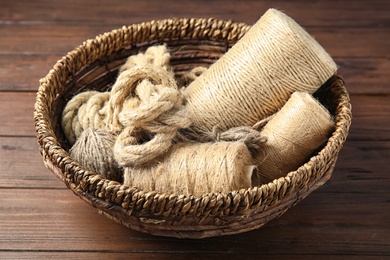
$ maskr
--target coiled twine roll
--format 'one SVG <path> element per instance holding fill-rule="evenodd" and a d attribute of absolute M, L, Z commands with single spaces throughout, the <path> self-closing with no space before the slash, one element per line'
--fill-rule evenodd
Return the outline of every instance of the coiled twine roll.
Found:
<path fill-rule="evenodd" d="M 262 183 L 265 183 L 277 178 L 285 176 L 289 172 L 295 170 L 307 161 L 316 149 L 317 150 L 327 139 L 334 128 L 334 122 L 329 112 L 310 94 L 303 92 L 295 92 L 281 110 L 277 112 L 265 126 L 261 132 L 261 135 L 267 138 L 267 142 L 263 144 L 263 149 L 256 155 L 255 159 L 258 169 L 258 174 Z"/>
<path fill-rule="evenodd" d="M 168 153 L 146 166 L 140 167 L 129 167 L 125 168 L 124 179 L 124 184 L 137 187 L 143 190 L 154 190 L 162 193 L 173 194 L 196 195 L 212 192 L 228 192 L 239 189 L 251 187 L 252 182 L 251 180 L 255 167 L 253 164 L 253 160 L 246 146 L 243 142 L 216 142 L 214 143 L 180 143 L 173 145 Z"/>
<path fill-rule="evenodd" d="M 217 124 L 223 132 L 230 128 L 245 125 L 252 125 L 258 121 L 267 117 L 274 113 L 283 106 L 293 92 L 302 91 L 313 93 L 336 72 L 337 66 L 327 52 L 302 28 L 292 19 L 281 12 L 270 8 L 260 19 L 233 47 L 198 78 L 187 87 L 184 92 L 187 102 L 186 107 L 195 126 L 209 132 Z"/>

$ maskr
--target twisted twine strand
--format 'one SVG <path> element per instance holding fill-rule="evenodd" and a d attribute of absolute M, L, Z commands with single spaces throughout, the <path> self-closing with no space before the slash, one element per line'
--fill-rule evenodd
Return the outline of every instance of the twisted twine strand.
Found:
<path fill-rule="evenodd" d="M 166 83 L 167 81 L 169 85 L 158 84 L 156 85 L 145 79 L 140 82 L 135 90 L 137 100 L 129 103 L 138 105 L 134 107 L 123 107 L 118 116 L 118 121 L 124 128 L 118 137 L 114 147 L 114 154 L 117 161 L 120 165 L 125 167 L 145 164 L 165 152 L 170 148 L 178 130 L 182 128 L 186 128 L 190 126 L 191 122 L 186 115 L 184 110 L 181 109 L 182 105 L 182 98 L 174 80 L 173 75 L 164 70 L 156 69 L 154 72 L 150 66 L 140 73 L 141 69 L 139 67 L 137 75 L 143 75 L 143 73 L 154 73 L 161 76 L 161 82 Z M 148 134 L 152 138 L 142 143 L 138 134 L 140 131 Z M 131 75 L 134 79 L 134 74 Z"/>

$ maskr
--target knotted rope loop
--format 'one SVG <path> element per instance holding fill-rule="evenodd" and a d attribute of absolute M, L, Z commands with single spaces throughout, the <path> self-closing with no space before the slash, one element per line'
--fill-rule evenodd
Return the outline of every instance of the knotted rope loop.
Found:
<path fill-rule="evenodd" d="M 137 100 L 127 100 L 136 97 L 135 90 L 141 81 L 149 80 L 152 84 L 160 84 L 166 87 L 177 89 L 177 85 L 172 73 L 160 67 L 150 65 L 148 66 L 141 66 L 137 65 L 122 72 L 113 86 L 111 92 L 111 97 L 108 106 L 107 125 L 111 127 L 110 131 L 114 133 L 120 132 L 124 127 L 119 119 L 119 115 L 124 108 L 125 101 L 131 108 L 134 107 L 138 104 Z"/>
<path fill-rule="evenodd" d="M 182 98 L 173 74 L 164 67 L 158 67 L 150 64 L 147 66 L 135 66 L 123 71 L 119 76 L 111 92 L 111 97 L 109 102 L 108 125 L 111 125 L 111 131 L 115 133 L 119 133 L 117 140 L 114 146 L 114 155 L 118 163 L 123 167 L 136 166 L 146 164 L 169 149 L 172 144 L 172 140 L 176 137 L 178 129 L 190 127 L 191 122 L 182 108 Z M 146 135 L 147 140 L 144 139 Z"/>

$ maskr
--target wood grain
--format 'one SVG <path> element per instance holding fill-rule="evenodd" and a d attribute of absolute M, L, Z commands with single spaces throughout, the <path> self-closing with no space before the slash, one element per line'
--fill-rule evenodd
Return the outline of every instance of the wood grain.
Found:
<path fill-rule="evenodd" d="M 223 0 L 205 1 L 193 1 L 187 0 L 178 2 L 174 0 L 156 1 L 129 1 L 113 0 L 108 2 L 103 0 L 94 1 L 94 5 L 87 1 L 70 0 L 65 2 L 40 0 L 32 2 L 28 0 L 7 2 L 7 8 L 0 9 L 0 16 L 5 23 L 48 23 L 63 24 L 67 23 L 84 24 L 127 24 L 131 22 L 142 22 L 152 19 L 161 19 L 169 17 L 213 17 L 221 19 L 230 19 L 250 23 L 256 20 L 269 8 L 276 8 L 284 11 L 306 27 L 310 26 L 359 27 L 368 27 L 379 26 L 389 22 L 388 10 L 390 5 L 387 0 L 355 1 L 333 1 L 329 3 L 325 1 L 315 1 L 299 0 L 293 1 L 285 0 L 277 1 L 267 0 L 227 1 Z"/>
<path fill-rule="evenodd" d="M 60 24 L 56 25 L 38 24 L 12 24 L 0 25 L 0 29 L 2 32 L 2 41 L 0 41 L 0 55 L 8 53 L 39 54 L 54 54 L 58 55 L 65 54 L 80 45 L 86 40 L 95 38 L 98 35 L 122 27 L 122 24 L 114 25 L 96 25 Z M 389 32 L 388 28 L 358 28 L 344 27 L 340 28 L 326 27 L 313 27 L 306 30 L 334 57 L 383 57 L 382 54 L 388 52 L 387 36 Z M 369 44 L 366 43 L 369 38 Z M 366 46 L 362 49 L 360 46 Z M 57 42 L 60 44 L 52 44 Z"/>
<path fill-rule="evenodd" d="M 388 161 L 390 154 L 390 58 L 389 54 L 390 46 L 390 3 L 386 0 L 339 0 L 331 1 L 283 0 L 279 1 L 187 0 L 181 1 L 99 0 L 95 1 L 77 0 L 60 1 L 36 0 L 0 1 L 0 229 L 0 259 L 126 259 L 214 259 L 218 258 L 229 259 L 317 259 L 385 259 L 390 257 L 390 168 Z M 99 34 L 128 24 L 173 17 L 214 17 L 253 24 L 270 6 L 283 10 L 305 28 L 333 56 L 346 83 L 353 108 L 353 120 L 348 140 L 341 151 L 331 179 L 321 187 L 279 218 L 256 230 L 236 235 L 198 240 L 193 240 L 158 237 L 132 231 L 99 215 L 97 211 L 76 196 L 44 166 L 36 141 L 33 117 L 33 108 L 39 79 L 45 76 L 57 60 L 87 39 L 93 38 Z"/>
<path fill-rule="evenodd" d="M 35 101 L 35 93 L 0 92 L 0 116 L 1 120 L 0 129 L 0 136 L 35 136 L 35 130 L 33 116 L 33 109 Z"/>
<path fill-rule="evenodd" d="M 0 77 L 2 80 L 0 87 L 0 91 L 24 91 L 36 92 L 39 85 L 39 79 L 45 76 L 54 65 L 63 55 L 37 54 L 26 55 L 22 54 L 17 54 L 13 55 L 0 55 Z M 388 82 L 390 82 L 390 63 L 388 58 L 371 58 L 342 57 L 334 59 L 339 67 L 339 74 L 342 75 L 347 84 L 348 90 L 351 94 L 390 94 L 390 88 L 388 88 Z M 25 75 L 22 77 L 19 75 Z"/>
<path fill-rule="evenodd" d="M 184 252 L 209 253 L 222 254 L 227 252 L 238 253 L 243 255 L 256 253 L 267 254 L 297 254 L 293 251 L 297 246 L 307 254 L 325 254 L 329 252 L 336 252 L 344 254 L 355 254 L 362 253 L 370 255 L 385 255 L 389 243 L 390 235 L 385 228 L 389 225 L 385 212 L 380 210 L 388 206 L 389 202 L 385 196 L 378 194 L 373 195 L 367 198 L 366 194 L 356 193 L 350 193 L 340 196 L 336 193 L 323 194 L 319 193 L 314 193 L 280 218 L 257 230 L 233 236 L 195 240 L 178 239 L 152 236 L 127 229 L 97 214 L 95 209 L 87 207 L 85 203 L 76 197 L 68 190 L 24 190 L 14 189 L 10 191 L 6 190 L 0 190 L 0 195 L 5 205 L 2 210 L 9 213 L 0 215 L 0 229 L 2 233 L 0 240 L 2 249 L 16 251 L 45 251 L 53 249 L 63 251 L 85 251 L 90 250 L 106 252 L 136 251 L 178 254 Z M 344 242 L 354 236 L 354 241 L 350 241 L 346 247 Z M 365 207 L 370 207 L 373 211 L 367 212 Z M 361 229 L 362 222 L 366 228 Z M 283 247 L 279 246 L 282 242 Z"/>

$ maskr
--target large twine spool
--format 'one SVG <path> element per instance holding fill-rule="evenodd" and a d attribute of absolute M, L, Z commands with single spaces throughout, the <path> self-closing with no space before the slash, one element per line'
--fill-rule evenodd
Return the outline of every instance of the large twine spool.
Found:
<path fill-rule="evenodd" d="M 304 92 L 295 92 L 288 101 L 270 120 L 264 127 L 261 132 L 262 137 L 267 138 L 267 142 L 263 144 L 263 148 L 255 157 L 255 162 L 258 168 L 258 174 L 262 183 L 266 183 L 274 179 L 285 176 L 289 172 L 295 170 L 306 162 L 313 154 L 328 138 L 334 128 L 334 121 L 327 109 L 320 104 L 312 95 Z"/>
<path fill-rule="evenodd" d="M 125 168 L 124 179 L 124 184 L 137 187 L 143 190 L 151 190 L 163 193 L 172 194 L 195 195 L 201 195 L 205 193 L 216 192 L 220 192 L 224 193 L 243 188 L 247 188 L 251 187 L 253 174 L 256 170 L 252 157 L 246 145 L 242 142 L 217 142 L 213 143 L 179 143 L 172 146 L 168 153 L 149 163 L 149 165 L 141 167 L 129 167 Z"/>
<path fill-rule="evenodd" d="M 283 13 L 274 9 L 269 9 L 233 47 L 198 78 L 189 85 L 184 92 L 187 102 L 186 107 L 194 125 L 206 131 L 210 131 L 217 124 L 223 131 L 233 127 L 245 125 L 252 125 L 258 121 L 267 117 L 274 113 L 283 106 L 293 92 L 297 91 L 314 92 L 336 72 L 337 66 L 327 52 L 302 28 L 292 19 Z"/>

